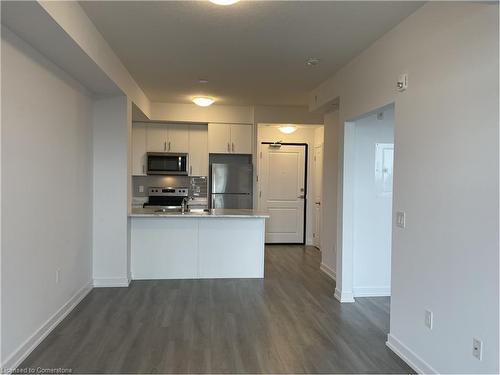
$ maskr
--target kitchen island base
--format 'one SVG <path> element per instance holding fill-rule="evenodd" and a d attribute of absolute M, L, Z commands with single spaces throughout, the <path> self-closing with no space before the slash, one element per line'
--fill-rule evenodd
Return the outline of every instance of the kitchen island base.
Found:
<path fill-rule="evenodd" d="M 151 279 L 186 279 L 227 278 L 264 278 L 265 217 L 244 217 L 177 217 L 162 216 L 150 217 L 143 217 L 131 217 L 131 267 L 132 279 L 138 280 Z"/>

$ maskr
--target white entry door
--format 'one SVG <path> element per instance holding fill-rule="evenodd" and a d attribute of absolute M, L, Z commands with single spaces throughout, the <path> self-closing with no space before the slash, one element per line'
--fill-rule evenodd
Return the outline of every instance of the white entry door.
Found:
<path fill-rule="evenodd" d="M 305 194 L 305 146 L 293 146 L 283 145 L 279 147 L 261 144 L 259 185 L 260 189 L 259 196 L 259 207 L 269 213 L 270 217 L 266 222 L 266 243 L 302 243 L 304 239 L 304 218 Z"/>
<path fill-rule="evenodd" d="M 313 167 L 314 181 L 313 192 L 314 190 L 314 218 L 313 241 L 313 245 L 320 249 L 321 239 L 321 222 L 322 180 L 323 151 L 323 144 L 314 148 L 314 158 L 313 156 L 314 163 Z"/>

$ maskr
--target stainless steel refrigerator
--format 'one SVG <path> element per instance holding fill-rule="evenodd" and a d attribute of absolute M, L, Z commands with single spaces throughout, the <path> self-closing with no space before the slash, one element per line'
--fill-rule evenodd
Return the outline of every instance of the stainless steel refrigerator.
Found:
<path fill-rule="evenodd" d="M 253 208 L 253 169 L 252 164 L 225 164 L 215 163 L 211 165 L 211 208 L 247 209 Z"/>

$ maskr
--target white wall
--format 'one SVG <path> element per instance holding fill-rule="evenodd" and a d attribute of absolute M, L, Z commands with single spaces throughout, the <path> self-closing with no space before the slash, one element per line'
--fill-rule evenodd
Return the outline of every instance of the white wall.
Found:
<path fill-rule="evenodd" d="M 312 238 L 314 219 L 313 180 L 313 154 L 315 142 L 315 135 L 316 129 L 321 129 L 321 126 L 304 126 L 298 127 L 294 133 L 290 134 L 284 134 L 280 132 L 276 124 L 271 125 L 259 124 L 257 131 L 257 151 L 262 141 L 263 142 L 271 142 L 280 141 L 284 142 L 307 143 L 308 147 L 307 174 L 307 190 L 308 192 L 306 212 L 306 245 L 313 245 L 313 236 Z M 260 165 L 258 163 L 257 173 L 259 173 L 258 169 Z"/>
<path fill-rule="evenodd" d="M 338 170 L 338 136 L 339 130 L 338 115 L 338 111 L 333 111 L 326 114 L 324 118 L 323 182 L 322 197 L 321 242 L 322 261 L 322 267 L 326 267 L 329 274 L 336 275 L 337 264 L 336 259 L 336 248 L 338 228 L 337 215 L 339 179 Z"/>
<path fill-rule="evenodd" d="M 19 363 L 34 345 L 38 343 L 51 325 L 57 322 L 66 311 L 90 290 L 91 270 L 92 161 L 91 156 L 91 101 L 86 91 L 59 69 L 2 26 L 1 34 L 2 112 L 1 123 L 2 159 L 2 224 L 1 315 L 2 321 L 1 344 L 1 367 L 11 367 Z M 56 283 L 56 271 L 60 270 L 60 282 Z"/>
<path fill-rule="evenodd" d="M 78 46 L 81 50 L 99 66 L 105 74 L 113 80 L 116 84 L 146 115 L 150 115 L 150 101 L 140 87 L 135 81 L 128 71 L 78 3 L 73 1 L 39 1 L 40 6 L 45 10 L 60 27 Z"/>
<path fill-rule="evenodd" d="M 339 122 L 342 123 L 395 101 L 395 171 L 393 211 L 405 211 L 407 216 L 406 229 L 394 228 L 392 253 L 391 318 L 389 344 L 418 370 L 430 372 L 499 372 L 499 312 L 498 181 L 499 175 L 498 134 L 498 3 L 441 3 L 426 4 L 366 50 L 334 76 L 311 93 L 311 108 L 318 108 L 340 98 Z M 473 336 L 484 341 L 484 355 L 481 362 L 471 355 Z M 402 94 L 395 90 L 396 79 L 401 72 L 409 73 L 409 89 Z M 434 327 L 431 332 L 424 325 L 424 309 L 431 309 L 434 314 Z M 325 149 L 339 147 L 328 134 L 328 116 L 325 116 Z M 342 252 L 338 250 L 337 287 L 342 288 Z M 335 192 L 325 181 L 325 197 Z M 338 170 L 341 174 L 343 162 L 340 158 Z"/>
<path fill-rule="evenodd" d="M 353 190 L 353 200 L 350 205 L 353 211 L 353 221 L 351 226 L 353 242 L 353 296 L 379 296 L 390 295 L 391 265 L 392 209 L 392 194 L 381 193 L 375 174 L 375 156 L 377 143 L 387 143 L 392 144 L 394 140 L 394 110 L 392 107 L 364 117 L 354 122 L 354 148 L 352 168 L 353 168 L 353 185 L 349 188 Z M 383 113 L 383 119 L 377 119 L 377 113 Z"/>
<path fill-rule="evenodd" d="M 93 277 L 95 286 L 128 286 L 130 278 L 129 271 L 129 232 L 127 216 L 130 198 L 129 135 L 131 127 L 131 102 L 125 96 L 95 100 L 93 107 L 93 144 L 94 190 L 93 201 L 94 205 L 93 214 Z"/>
<path fill-rule="evenodd" d="M 284 123 L 307 124 L 318 124 L 322 123 L 322 115 L 317 113 L 309 113 L 307 106 L 241 106 L 223 105 L 215 104 L 208 107 L 200 107 L 193 104 L 167 103 L 153 102 L 151 105 L 151 113 L 150 120 L 157 121 L 182 122 L 221 123 L 244 123 L 248 124 L 259 123 Z M 133 120 L 144 120 L 139 117 Z"/>

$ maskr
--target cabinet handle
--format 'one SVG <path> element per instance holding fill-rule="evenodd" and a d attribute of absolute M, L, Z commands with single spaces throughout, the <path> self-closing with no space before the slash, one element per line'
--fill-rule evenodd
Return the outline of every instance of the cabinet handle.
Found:
<path fill-rule="evenodd" d="M 232 152 L 234 152 L 235 151 L 234 142 L 232 144 Z"/>
<path fill-rule="evenodd" d="M 167 147 L 166 141 L 164 141 L 164 151 L 166 151 L 166 147 Z"/>
<path fill-rule="evenodd" d="M 227 151 L 230 152 L 230 144 L 228 141 L 227 146 Z"/>
<path fill-rule="evenodd" d="M 190 166 L 190 175 L 192 175 L 192 166 Z"/>
<path fill-rule="evenodd" d="M 171 149 L 171 143 L 169 140 L 168 145 L 168 151 L 172 150 Z"/>

